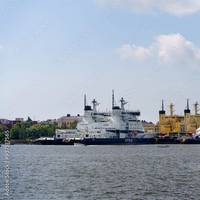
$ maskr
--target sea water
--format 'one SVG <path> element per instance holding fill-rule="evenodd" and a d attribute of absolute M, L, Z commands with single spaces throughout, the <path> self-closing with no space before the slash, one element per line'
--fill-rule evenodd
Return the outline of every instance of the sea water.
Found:
<path fill-rule="evenodd" d="M 134 145 L 104 146 L 57 146 L 23 145 L 14 145 L 10 146 L 10 156 L 9 199 L 5 194 L 5 173 L 4 158 L 5 160 L 4 144 L 0 148 L 0 199 L 23 200 L 64 200 L 68 199 L 73 200 L 105 200 L 109 199 L 116 200 L 163 200 L 183 200 L 200 199 L 200 145 L 142 145 L 138 146 Z"/>

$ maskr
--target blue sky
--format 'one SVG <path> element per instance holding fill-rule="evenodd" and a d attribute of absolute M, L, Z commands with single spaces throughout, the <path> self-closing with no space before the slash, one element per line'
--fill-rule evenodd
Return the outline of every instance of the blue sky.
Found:
<path fill-rule="evenodd" d="M 181 4 L 176 1 L 164 1 L 152 0 L 148 1 L 130 0 L 87 0 L 83 1 L 65 0 L 22 0 L 18 1 L 0 0 L 0 85 L 1 91 L 0 106 L 0 118 L 29 117 L 40 120 L 51 118 L 57 118 L 68 113 L 74 114 L 83 113 L 83 93 L 87 94 L 89 103 L 94 97 L 100 102 L 99 110 L 109 110 L 111 106 L 111 90 L 115 88 L 116 96 L 116 103 L 122 95 L 129 101 L 128 109 L 140 109 L 142 114 L 141 118 L 157 122 L 161 99 L 166 100 L 166 108 L 172 102 L 176 105 L 175 109 L 177 114 L 182 114 L 188 97 L 191 102 L 191 107 L 194 102 L 199 100 L 198 89 L 200 82 L 199 76 L 200 72 L 200 30 L 198 26 L 200 19 L 200 4 L 194 0 L 183 0 Z"/>

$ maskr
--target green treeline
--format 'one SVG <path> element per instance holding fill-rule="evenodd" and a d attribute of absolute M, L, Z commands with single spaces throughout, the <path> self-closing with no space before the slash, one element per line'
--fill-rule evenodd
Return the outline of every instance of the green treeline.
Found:
<path fill-rule="evenodd" d="M 11 128 L 10 133 L 10 138 L 13 139 L 18 139 L 22 140 L 27 139 L 33 139 L 41 137 L 52 137 L 54 135 L 55 131 L 55 125 L 45 124 L 37 124 L 31 125 L 24 123 L 17 123 Z"/>
<path fill-rule="evenodd" d="M 10 128 L 5 126 L 5 125 L 0 124 L 0 142 L 4 140 L 4 133 L 2 133 L 6 130 L 9 130 L 10 134 L 10 139 L 16 140 L 20 140 L 35 139 L 41 137 L 51 137 L 55 134 L 55 130 L 57 126 L 56 124 L 52 124 L 38 123 L 34 124 L 31 120 L 28 120 L 24 122 L 19 122 L 15 124 L 11 127 Z"/>
<path fill-rule="evenodd" d="M 10 139 L 13 140 L 28 140 L 35 139 L 41 137 L 53 137 L 55 133 L 55 129 L 57 128 L 66 129 L 75 129 L 77 125 L 77 121 L 65 122 L 64 122 L 60 125 L 59 126 L 57 122 L 47 122 L 49 121 L 39 123 L 35 121 L 32 121 L 30 117 L 27 117 L 29 118 L 25 121 L 21 122 L 17 122 L 16 124 L 6 125 L 0 124 L 0 142 L 1 144 L 4 140 L 4 131 L 8 130 L 10 134 Z"/>

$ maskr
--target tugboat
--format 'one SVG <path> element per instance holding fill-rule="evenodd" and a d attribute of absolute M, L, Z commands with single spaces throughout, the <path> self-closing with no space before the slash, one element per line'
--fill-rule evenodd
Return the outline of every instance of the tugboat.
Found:
<path fill-rule="evenodd" d="M 125 101 L 123 97 L 120 99 L 121 105 L 120 107 L 115 104 L 114 90 L 112 92 L 112 112 L 98 112 L 96 107 L 100 104 L 94 99 L 92 102 L 94 107 L 87 105 L 86 98 L 85 94 L 84 101 L 84 115 L 82 121 L 78 123 L 77 128 L 78 132 L 82 135 L 81 139 L 77 142 L 87 145 L 97 145 L 130 144 L 156 144 L 156 139 L 153 134 L 145 133 L 142 123 L 138 118 L 141 115 L 139 110 L 134 111 L 126 110 L 125 106 L 128 102 Z"/>

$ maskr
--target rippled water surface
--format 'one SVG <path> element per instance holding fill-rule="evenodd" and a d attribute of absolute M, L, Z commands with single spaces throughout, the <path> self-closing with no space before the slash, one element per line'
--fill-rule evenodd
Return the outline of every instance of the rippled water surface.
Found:
<path fill-rule="evenodd" d="M 100 199 L 139 200 L 181 200 L 200 199 L 200 145 L 176 145 L 164 146 L 160 145 L 138 146 L 46 146 L 24 145 L 13 145 L 10 150 L 10 164 L 11 168 L 10 173 L 10 199 L 15 200 L 63 200 L 67 199 L 78 200 L 96 200 Z M 0 149 L 0 169 L 1 173 L 0 182 L 0 200 L 6 199 L 4 195 L 4 186 L 5 182 L 4 173 L 4 145 Z"/>

